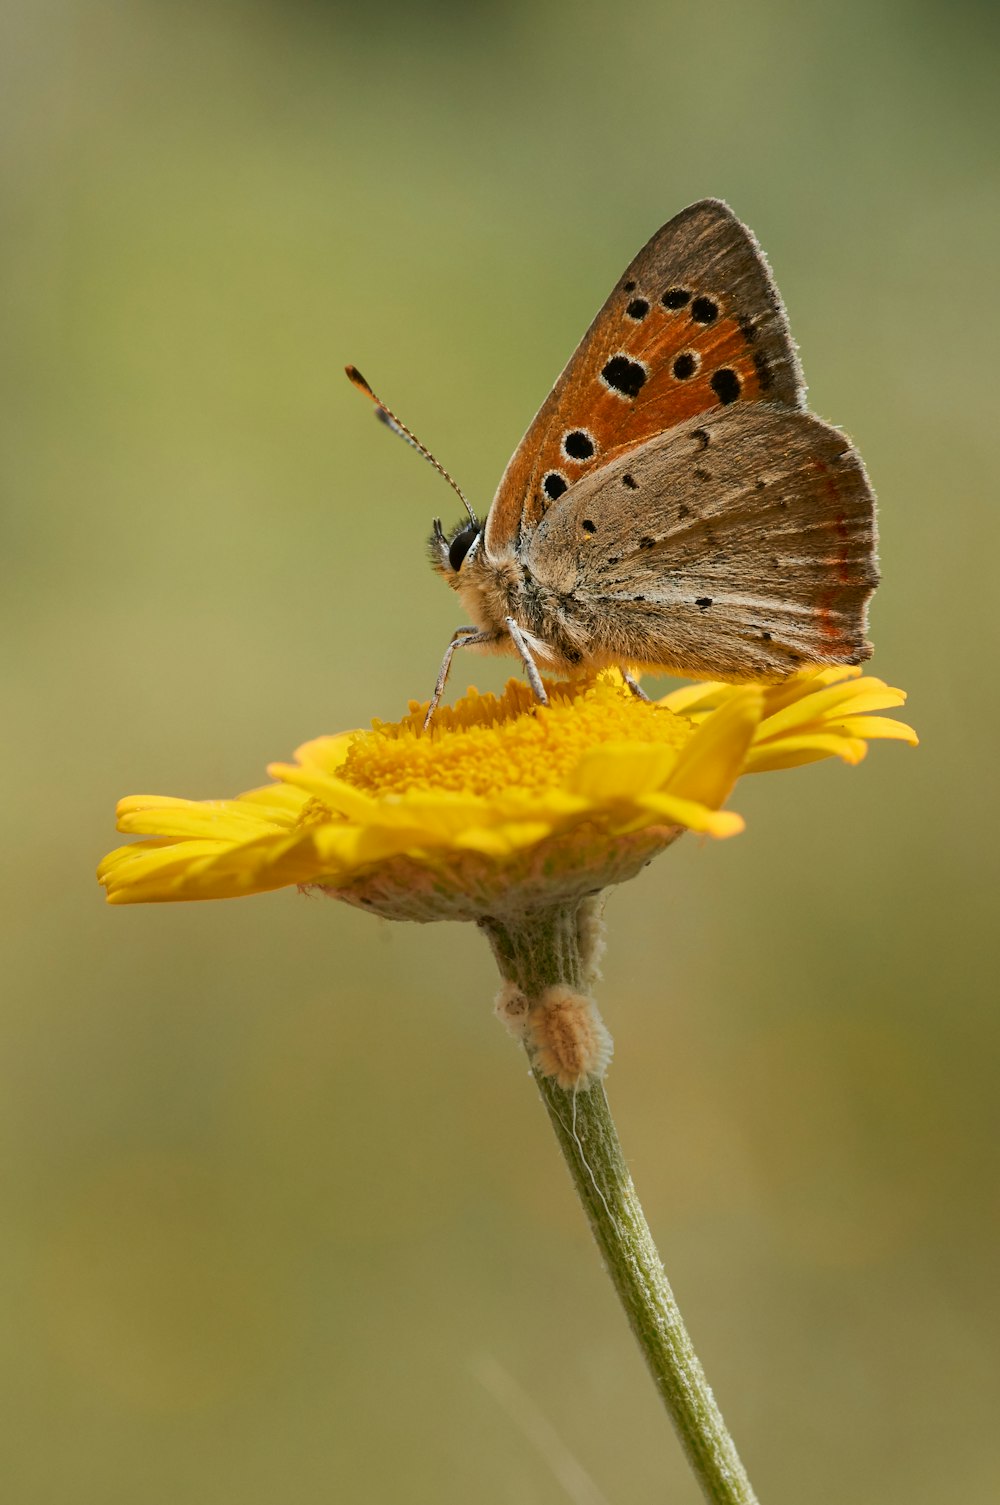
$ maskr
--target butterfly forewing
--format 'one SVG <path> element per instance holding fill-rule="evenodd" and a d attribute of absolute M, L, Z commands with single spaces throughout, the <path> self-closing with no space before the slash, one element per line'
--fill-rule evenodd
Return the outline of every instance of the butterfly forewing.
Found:
<path fill-rule="evenodd" d="M 762 253 L 750 231 L 719 201 L 705 200 L 686 209 L 661 229 L 634 259 L 602 308 L 509 463 L 489 513 L 486 531 L 487 552 L 495 555 L 525 536 L 569 487 L 619 455 L 699 413 L 761 400 L 796 407 L 802 403 L 803 387 L 782 304 Z"/>
<path fill-rule="evenodd" d="M 552 505 L 524 552 L 524 564 L 541 586 L 567 602 L 568 630 L 577 631 L 591 661 L 668 667 L 697 678 L 782 678 L 801 664 L 858 663 L 870 656 L 865 609 L 876 582 L 874 499 L 860 458 L 842 434 L 806 412 L 757 404 L 731 407 L 688 421 L 626 453 L 582 480 L 564 499 Z"/>

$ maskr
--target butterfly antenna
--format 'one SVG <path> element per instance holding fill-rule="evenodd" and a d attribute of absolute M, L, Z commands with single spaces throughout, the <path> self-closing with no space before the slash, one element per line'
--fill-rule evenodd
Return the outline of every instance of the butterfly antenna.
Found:
<path fill-rule="evenodd" d="M 377 396 L 369 384 L 356 367 L 348 365 L 345 369 L 351 383 L 374 403 L 378 419 L 426 459 L 447 482 L 460 498 L 473 525 L 478 528 L 479 522 L 470 504 L 461 489 L 449 473 L 412 432 Z"/>

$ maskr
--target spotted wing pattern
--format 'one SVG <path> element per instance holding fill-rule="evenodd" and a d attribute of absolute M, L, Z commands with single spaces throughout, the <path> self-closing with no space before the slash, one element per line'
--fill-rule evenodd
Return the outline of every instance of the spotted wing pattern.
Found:
<path fill-rule="evenodd" d="M 720 200 L 705 200 L 691 206 L 662 227 L 627 268 L 529 428 L 506 469 L 486 522 L 486 551 L 494 556 L 536 527 L 551 503 L 588 473 L 687 418 L 717 407 L 760 400 L 799 407 L 805 394 L 782 303 L 755 237 Z"/>
<path fill-rule="evenodd" d="M 586 646 L 587 661 L 667 668 L 698 679 L 780 679 L 801 665 L 858 663 L 868 658 L 867 604 L 878 580 L 874 499 L 861 459 L 843 434 L 807 412 L 768 405 L 737 405 L 689 420 L 599 468 L 551 507 L 522 554 L 525 569 L 551 597 L 564 603 L 566 639 Z"/>

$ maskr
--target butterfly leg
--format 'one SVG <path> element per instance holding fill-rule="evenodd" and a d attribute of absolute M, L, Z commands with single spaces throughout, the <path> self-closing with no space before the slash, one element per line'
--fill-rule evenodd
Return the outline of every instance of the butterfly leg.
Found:
<path fill-rule="evenodd" d="M 625 683 L 633 695 L 639 699 L 648 703 L 651 699 L 643 690 L 636 679 L 633 677 L 627 669 L 622 668 L 621 672 Z"/>
<path fill-rule="evenodd" d="M 543 705 L 548 705 L 548 700 L 537 665 L 532 657 L 526 640 L 520 628 L 513 617 L 506 617 L 506 626 L 510 637 L 524 665 L 529 684 L 538 702 Z"/>
<path fill-rule="evenodd" d="M 428 729 L 444 692 L 454 654 L 456 649 L 496 641 L 496 634 L 482 631 L 469 625 L 456 630 L 446 650 L 437 679 L 434 691 L 423 724 L 424 731 Z"/>

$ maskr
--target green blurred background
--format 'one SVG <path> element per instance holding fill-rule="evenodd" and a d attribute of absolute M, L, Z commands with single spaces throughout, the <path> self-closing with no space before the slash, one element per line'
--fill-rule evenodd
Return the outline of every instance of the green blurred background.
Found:
<path fill-rule="evenodd" d="M 106 909 L 92 877 L 124 792 L 219 796 L 262 782 L 264 765 L 313 735 L 396 715 L 429 689 L 459 605 L 423 562 L 430 518 L 455 512 L 439 479 L 378 427 L 340 372 L 354 360 L 484 507 L 511 449 L 621 268 L 658 224 L 698 196 L 726 196 L 766 245 L 800 342 L 814 407 L 859 442 L 880 495 L 884 579 L 873 613 L 874 671 L 909 689 L 922 749 L 878 745 L 858 771 L 828 764 L 739 786 L 748 833 L 728 844 L 685 842 L 612 898 L 603 1003 L 618 1046 L 609 1088 L 632 1166 L 693 1335 L 764 1502 L 887 1504 L 997 1499 L 996 826 L 996 586 L 984 565 L 997 551 L 998 40 L 993 5 L 871 4 L 381 4 L 38 0 L 4 7 L 0 165 L 6 792 L 0 1283 L 4 1498 L 21 1505 L 263 1505 L 272 1501 L 695 1502 L 698 1497 L 605 1281 L 521 1058 L 491 1016 L 494 964 L 471 927 L 397 927 L 293 892 L 218 905 Z M 599 1490 L 569 1492 L 497 1393 L 515 1384 Z M 506 667 L 465 658 L 452 685 L 499 686 Z"/>

